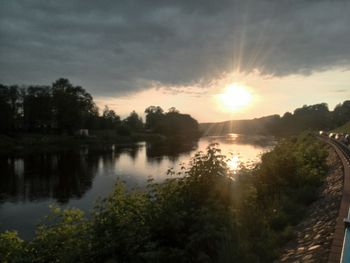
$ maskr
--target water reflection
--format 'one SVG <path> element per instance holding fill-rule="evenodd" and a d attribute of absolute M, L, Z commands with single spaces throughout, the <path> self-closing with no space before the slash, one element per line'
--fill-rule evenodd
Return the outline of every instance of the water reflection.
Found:
<path fill-rule="evenodd" d="M 276 141 L 275 140 L 273 136 L 251 135 L 231 134 L 229 134 L 225 136 L 208 136 L 207 139 L 212 142 L 216 142 L 220 144 L 221 145 L 253 145 L 257 147 L 261 147 L 265 148 L 266 147 L 268 148 L 274 145 Z"/>
<path fill-rule="evenodd" d="M 229 157 L 229 161 L 227 163 L 229 167 L 232 171 L 237 171 L 240 165 L 240 160 L 238 155 L 233 155 L 230 159 Z"/>
<path fill-rule="evenodd" d="M 59 154 L 47 154 L 27 155 L 17 159 L 13 157 L 0 159 L 0 168 L 2 175 L 0 178 L 0 202 L 9 201 L 13 202 L 38 200 L 50 197 L 55 199 L 58 203 L 66 203 L 71 198 L 81 198 L 87 190 L 91 188 L 93 179 L 96 173 L 98 165 L 98 156 L 86 154 L 79 151 L 72 150 L 66 151 Z"/>
<path fill-rule="evenodd" d="M 96 148 L 84 147 L 51 153 L 32 154 L 16 157 L 0 158 L 0 203 L 8 201 L 12 203 L 38 200 L 53 199 L 58 203 L 65 204 L 71 199 L 81 199 L 85 193 L 91 189 L 96 176 L 112 175 L 113 178 L 120 177 L 129 184 L 141 184 L 149 175 L 159 179 L 164 179 L 167 169 L 172 167 L 179 163 L 186 163 L 195 150 L 205 151 L 206 147 L 211 143 L 218 142 L 223 153 L 229 157 L 228 164 L 232 170 L 237 170 L 241 163 L 256 157 L 265 148 L 260 146 L 236 143 L 237 137 L 232 135 L 224 137 L 209 137 L 203 138 L 198 142 L 189 142 L 181 144 L 177 142 L 157 143 L 141 143 L 125 146 L 109 145 Z"/>
<path fill-rule="evenodd" d="M 190 152 L 198 148 L 198 142 L 196 141 L 192 141 L 180 143 L 179 142 L 174 140 L 174 141 L 159 142 L 153 143 L 148 143 L 146 149 L 147 160 L 150 161 L 156 160 L 158 163 L 162 158 L 166 157 L 175 162 L 177 161 L 179 156 L 182 154 Z"/>
<path fill-rule="evenodd" d="M 163 181 L 167 176 L 167 170 L 173 167 L 175 172 L 180 170 L 180 163 L 188 163 L 192 155 L 199 150 L 203 152 L 210 143 L 218 142 L 223 154 L 228 156 L 232 153 L 229 163 L 232 170 L 238 169 L 241 163 L 249 160 L 256 161 L 260 153 L 269 148 L 261 145 L 238 142 L 236 136 L 228 136 L 224 137 L 208 137 L 202 138 L 197 142 L 190 142 L 181 144 L 177 142 L 157 143 L 141 143 L 121 146 L 117 145 L 104 145 L 96 147 L 83 147 L 76 149 L 67 149 L 63 151 L 0 158 L 0 231 L 15 229 L 19 231 L 20 235 L 24 238 L 33 237 L 35 226 L 49 211 L 48 205 L 54 203 L 62 207 L 76 207 L 89 211 L 93 206 L 96 199 L 107 196 L 112 190 L 118 177 L 126 182 L 127 186 L 132 187 L 136 185 L 143 186 L 151 175 L 156 181 Z"/>

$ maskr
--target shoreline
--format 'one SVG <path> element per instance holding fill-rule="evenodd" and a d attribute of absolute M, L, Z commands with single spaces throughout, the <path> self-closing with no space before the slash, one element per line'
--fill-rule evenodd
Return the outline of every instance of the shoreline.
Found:
<path fill-rule="evenodd" d="M 100 147 L 102 148 L 109 145 L 118 144 L 120 147 L 133 145 L 139 142 L 144 142 L 164 143 L 179 140 L 183 142 L 198 140 L 200 136 L 195 137 L 191 136 L 187 138 L 183 136 L 177 136 L 171 137 L 160 134 L 150 133 L 136 132 L 126 136 L 108 133 L 98 132 L 99 133 L 94 133 L 90 136 L 64 135 L 42 134 L 36 134 L 32 133 L 24 134 L 15 134 L 14 136 L 0 135 L 0 156 L 28 154 L 30 153 L 43 152 L 48 152 L 57 151 L 73 147 L 87 146 Z"/>

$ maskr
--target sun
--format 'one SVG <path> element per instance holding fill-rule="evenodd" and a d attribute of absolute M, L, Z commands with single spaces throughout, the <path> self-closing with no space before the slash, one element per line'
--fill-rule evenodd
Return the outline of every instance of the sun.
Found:
<path fill-rule="evenodd" d="M 226 110 L 232 111 L 236 111 L 248 105 L 252 100 L 252 96 L 249 90 L 243 85 L 235 83 L 233 83 L 228 86 L 223 93 L 219 94 L 219 101 L 221 106 Z"/>

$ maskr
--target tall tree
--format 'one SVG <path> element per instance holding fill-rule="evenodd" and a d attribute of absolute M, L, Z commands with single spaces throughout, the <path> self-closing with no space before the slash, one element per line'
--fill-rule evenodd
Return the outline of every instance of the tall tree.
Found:
<path fill-rule="evenodd" d="M 21 110 L 21 98 L 18 86 L 15 85 L 11 86 L 0 85 L 0 106 L 1 128 L 0 128 L 3 132 L 14 131 L 20 128 L 22 115 Z"/>
<path fill-rule="evenodd" d="M 86 127 L 89 115 L 94 114 L 94 108 L 95 106 L 91 95 L 87 92 L 80 86 L 74 86 L 70 83 L 68 79 L 62 78 L 53 83 L 52 88 L 54 111 L 53 111 L 56 122 L 57 128 L 61 130 L 65 130 L 72 133 L 75 129 Z"/>
<path fill-rule="evenodd" d="M 11 107 L 8 100 L 9 94 L 9 90 L 7 86 L 1 85 L 0 86 L 0 119 L 1 123 L 0 128 L 0 132 L 5 132 L 9 131 L 11 127 L 14 120 L 13 121 L 13 116 L 12 112 Z"/>
<path fill-rule="evenodd" d="M 115 112 L 115 111 L 108 109 L 110 108 L 106 105 L 103 111 L 102 116 L 102 128 L 112 129 L 118 127 L 120 124 L 120 118 Z"/>
<path fill-rule="evenodd" d="M 124 120 L 124 123 L 132 129 L 135 130 L 141 130 L 143 129 L 143 125 L 142 118 L 134 111 L 132 111 L 128 117 Z"/>
<path fill-rule="evenodd" d="M 157 125 L 162 119 L 164 117 L 163 110 L 160 106 L 149 106 L 149 107 L 145 109 L 146 116 L 146 120 L 145 127 L 148 129 L 155 129 Z"/>
<path fill-rule="evenodd" d="M 49 86 L 30 86 L 26 91 L 23 101 L 24 123 L 27 130 L 35 130 L 46 131 L 51 128 L 52 122 L 52 103 L 51 90 Z"/>
<path fill-rule="evenodd" d="M 335 108 L 333 114 L 333 121 L 335 124 L 335 126 L 340 126 L 350 120 L 350 100 L 346 100 L 348 101 L 344 101 L 342 104 L 338 104 Z"/>

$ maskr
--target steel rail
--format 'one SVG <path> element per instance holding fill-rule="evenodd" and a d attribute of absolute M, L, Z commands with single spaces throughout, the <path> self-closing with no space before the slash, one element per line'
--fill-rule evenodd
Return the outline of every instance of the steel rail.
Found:
<path fill-rule="evenodd" d="M 319 138 L 330 145 L 334 148 L 342 163 L 344 171 L 344 178 L 343 193 L 334 232 L 330 253 L 328 259 L 328 263 L 350 263 L 350 197 L 350 148 L 344 144 L 334 139 L 326 138 L 320 135 Z"/>

